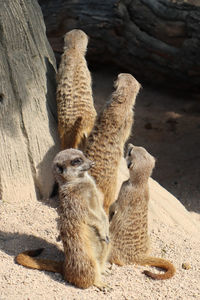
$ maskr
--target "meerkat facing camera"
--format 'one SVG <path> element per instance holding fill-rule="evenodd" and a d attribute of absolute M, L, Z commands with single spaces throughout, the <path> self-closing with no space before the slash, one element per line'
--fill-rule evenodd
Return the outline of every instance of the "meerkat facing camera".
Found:
<path fill-rule="evenodd" d="M 130 74 L 123 73 L 118 75 L 116 82 L 114 83 L 115 89 L 111 97 L 111 100 L 107 103 L 105 108 L 97 119 L 93 129 L 87 141 L 85 152 L 87 157 L 95 162 L 95 166 L 90 170 L 90 174 L 94 177 L 97 185 L 104 195 L 104 208 L 107 214 L 109 213 L 109 206 L 115 201 L 117 182 L 118 169 L 120 160 L 123 157 L 124 145 L 130 135 L 133 122 L 133 107 L 135 103 L 136 97 L 140 89 L 140 85 L 134 77 Z"/>
<path fill-rule="evenodd" d="M 68 149 L 58 153 L 55 158 L 53 164 L 53 168 L 56 180 L 59 185 L 59 214 L 60 218 L 59 223 L 60 235 L 63 243 L 65 258 L 64 262 L 58 262 L 30 257 L 40 254 L 40 249 L 35 251 L 28 251 L 21 253 L 16 257 L 16 261 L 20 264 L 27 267 L 36 269 L 62 273 L 65 280 L 81 288 L 87 288 L 92 285 L 94 285 L 101 289 L 108 287 L 101 280 L 101 274 L 104 270 L 105 265 L 109 252 L 109 223 L 108 218 L 103 208 L 102 194 L 98 190 L 92 177 L 88 175 L 87 171 L 93 166 L 93 163 L 83 155 L 82 151 L 75 149 Z"/>
<path fill-rule="evenodd" d="M 167 271 L 163 274 L 155 274 L 149 271 L 143 271 L 146 275 L 154 279 L 167 279 L 172 277 L 175 272 L 174 266 L 168 261 L 164 259 L 149 256 L 148 215 L 148 209 L 149 195 L 148 180 L 151 174 L 155 164 L 155 159 L 143 148 L 134 146 L 130 143 L 128 147 L 126 159 L 130 175 L 130 179 L 123 183 L 117 200 L 110 206 L 110 232 L 112 244 L 112 248 L 110 254 L 109 261 L 118 265 L 131 264 L 149 265 L 162 268 Z"/>
<path fill-rule="evenodd" d="M 72 148 L 80 148 L 84 147 L 85 142 L 93 127 L 96 116 L 96 111 L 93 104 L 93 100 L 91 82 L 91 76 L 87 66 L 85 55 L 87 49 L 88 39 L 87 35 L 81 30 L 75 29 L 65 34 L 64 41 L 64 52 L 62 55 L 60 64 L 57 75 L 57 90 L 56 94 L 58 118 L 58 128 L 61 144 L 61 149 Z"/>

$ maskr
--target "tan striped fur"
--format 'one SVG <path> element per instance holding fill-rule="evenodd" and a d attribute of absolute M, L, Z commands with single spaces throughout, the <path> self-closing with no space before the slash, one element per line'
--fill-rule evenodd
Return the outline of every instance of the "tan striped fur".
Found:
<path fill-rule="evenodd" d="M 118 265 L 133 264 L 148 265 L 162 268 L 167 271 L 163 274 L 155 274 L 149 271 L 143 271 L 146 275 L 154 279 L 167 279 L 172 277 L 175 272 L 174 266 L 168 261 L 164 259 L 149 256 L 148 215 L 148 209 L 149 195 L 148 180 L 151 174 L 155 164 L 155 159 L 143 148 L 134 146 L 129 143 L 126 159 L 130 174 L 130 179 L 123 183 L 117 200 L 110 208 L 110 232 L 112 244 L 112 248 L 109 261 Z"/>
<path fill-rule="evenodd" d="M 124 145 L 130 135 L 133 122 L 134 113 L 133 110 L 136 98 L 140 88 L 140 85 L 134 77 L 130 74 L 123 74 L 119 74 L 114 86 L 115 86 L 115 90 L 111 96 L 111 100 L 108 102 L 96 121 L 94 128 L 89 136 L 85 152 L 88 158 L 95 162 L 95 166 L 91 169 L 90 173 L 94 178 L 98 187 L 104 195 L 104 209 L 108 215 L 109 207 L 115 200 L 117 180 L 118 170 L 120 159 L 123 157 Z"/>
<path fill-rule="evenodd" d="M 57 75 L 57 90 L 56 97 L 57 101 L 58 123 L 58 128 L 61 144 L 61 149 L 72 148 L 82 148 L 87 138 L 93 127 L 96 115 L 96 112 L 93 103 L 91 75 L 86 63 L 85 54 L 87 49 L 88 39 L 87 35 L 81 30 L 75 29 L 65 34 L 64 42 L 64 53 L 63 53 Z"/>

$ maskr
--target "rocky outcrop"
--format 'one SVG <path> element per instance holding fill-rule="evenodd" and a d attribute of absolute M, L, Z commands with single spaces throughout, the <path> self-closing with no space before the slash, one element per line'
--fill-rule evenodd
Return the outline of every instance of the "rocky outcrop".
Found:
<path fill-rule="evenodd" d="M 46 37 L 44 24 L 41 10 L 36 0 L 31 1 L 21 0 L 14 1 L 1 1 L 0 8 L 0 73 L 1 75 L 0 86 L 0 194 L 1 200 L 11 202 L 14 200 L 26 201 L 37 196 L 39 198 L 48 197 L 52 189 L 53 179 L 51 169 L 51 162 L 58 150 L 58 139 L 56 127 L 55 78 L 56 67 L 54 55 Z"/>

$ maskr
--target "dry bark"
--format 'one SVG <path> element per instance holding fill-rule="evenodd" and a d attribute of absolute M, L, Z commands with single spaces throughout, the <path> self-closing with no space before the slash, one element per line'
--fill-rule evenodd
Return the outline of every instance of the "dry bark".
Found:
<path fill-rule="evenodd" d="M 46 37 L 45 28 L 41 10 L 36 0 L 13 0 L 9 1 L 0 1 L 0 72 L 1 76 L 0 85 L 0 193 L 0 199 L 4 201 L 22 201 L 30 198 L 41 197 L 48 197 L 52 189 L 53 179 L 51 169 L 51 162 L 58 149 L 58 141 L 55 116 L 56 111 L 55 100 L 55 75 L 56 69 L 54 56 Z"/>
<path fill-rule="evenodd" d="M 113 0 L 107 1 L 103 0 L 38 0 L 42 8 L 47 29 L 47 35 L 52 46 L 55 52 L 62 52 L 62 47 L 63 43 L 62 38 L 65 32 L 74 28 L 79 28 L 83 30 L 91 37 L 88 55 L 89 59 L 98 63 L 107 62 L 112 62 L 129 71 L 141 78 L 157 84 L 166 84 L 174 87 L 184 89 L 199 90 L 200 84 L 200 3 L 196 0 Z"/>

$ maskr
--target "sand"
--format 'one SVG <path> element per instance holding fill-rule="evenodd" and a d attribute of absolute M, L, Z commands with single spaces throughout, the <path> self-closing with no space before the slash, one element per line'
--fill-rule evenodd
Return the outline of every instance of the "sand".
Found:
<path fill-rule="evenodd" d="M 195 220 L 192 214 L 188 212 L 180 202 L 151 178 L 150 182 L 151 198 L 149 207 L 150 231 L 152 254 L 158 256 L 166 258 L 172 261 L 176 268 L 176 275 L 171 279 L 163 281 L 154 281 L 146 277 L 142 272 L 146 268 L 141 266 L 128 266 L 120 267 L 113 265 L 107 264 L 109 271 L 109 275 L 104 276 L 104 280 L 113 290 L 110 292 L 102 292 L 94 287 L 89 288 L 85 290 L 78 289 L 63 281 L 61 275 L 48 272 L 27 269 L 22 266 L 17 265 L 14 261 L 14 257 L 23 250 L 45 247 L 44 253 L 40 256 L 59 260 L 63 258 L 62 248 L 62 244 L 56 241 L 58 234 L 56 223 L 57 215 L 56 208 L 58 203 L 56 198 L 41 202 L 30 198 L 26 203 L 8 203 L 2 202 L 0 206 L 0 284 L 0 300 L 18 300 L 69 299 L 137 299 L 135 300 L 151 299 L 155 300 L 160 299 L 200 299 L 200 258 L 199 254 L 200 244 L 200 222 Z M 188 271 L 182 267 L 183 264 L 189 265 Z M 125 176 L 121 172 L 121 180 Z"/>

